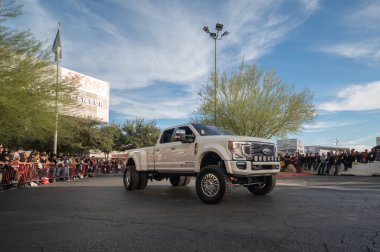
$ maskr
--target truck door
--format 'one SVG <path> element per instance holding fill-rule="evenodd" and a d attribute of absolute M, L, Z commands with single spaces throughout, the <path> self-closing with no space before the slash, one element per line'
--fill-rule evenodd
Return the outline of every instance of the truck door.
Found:
<path fill-rule="evenodd" d="M 175 169 L 175 163 L 173 158 L 171 154 L 172 150 L 175 149 L 175 145 L 177 144 L 173 139 L 174 128 L 172 128 L 164 131 L 161 136 L 160 140 L 157 144 L 155 148 L 155 170 L 162 171 L 169 171 L 173 170 L 174 167 Z"/>
<path fill-rule="evenodd" d="M 192 131 L 188 126 L 182 126 L 175 130 L 184 130 L 186 135 L 186 141 L 176 141 L 176 145 L 173 145 L 171 151 L 171 155 L 176 158 L 174 160 L 175 164 L 175 168 L 179 170 L 184 172 L 188 171 L 190 172 L 195 170 L 195 135 Z M 176 132 L 174 132 L 174 137 L 176 134 Z"/>

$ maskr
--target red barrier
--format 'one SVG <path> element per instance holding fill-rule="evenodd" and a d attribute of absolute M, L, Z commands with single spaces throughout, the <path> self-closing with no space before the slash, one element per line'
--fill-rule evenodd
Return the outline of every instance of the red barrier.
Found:
<path fill-rule="evenodd" d="M 15 169 L 3 169 L 2 177 L 0 185 L 3 186 L 8 186 L 12 184 L 16 184 L 19 186 L 25 186 L 29 183 L 33 182 L 40 183 L 46 176 L 50 181 L 54 181 L 56 179 L 67 179 L 82 178 L 86 176 L 90 175 L 89 170 L 89 166 L 86 164 L 70 164 L 68 168 L 69 174 L 66 174 L 67 170 L 67 166 L 51 164 L 44 164 L 38 168 L 38 163 L 18 163 L 10 165 Z M 95 175 L 94 174 L 96 170 L 91 171 L 91 175 Z"/>
<path fill-rule="evenodd" d="M 10 185 L 12 184 L 12 180 L 14 179 L 16 171 L 12 170 L 4 170 L 2 176 L 1 185 Z"/>

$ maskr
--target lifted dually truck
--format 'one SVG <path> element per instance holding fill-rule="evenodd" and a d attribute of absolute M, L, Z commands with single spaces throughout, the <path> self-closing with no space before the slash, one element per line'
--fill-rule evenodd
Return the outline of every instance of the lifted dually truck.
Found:
<path fill-rule="evenodd" d="M 161 134 L 155 146 L 151 147 L 129 150 L 128 155 L 127 166 L 125 170 L 123 180 L 127 191 L 143 189 L 147 186 L 148 181 L 169 179 L 172 186 L 185 186 L 189 184 L 192 177 L 196 177 L 196 190 L 199 197 L 203 202 L 213 204 L 217 203 L 230 193 L 231 186 L 244 186 L 252 193 L 256 195 L 264 195 L 272 191 L 276 182 L 275 174 L 279 172 L 279 161 L 277 156 L 275 144 L 267 139 L 239 136 L 234 136 L 227 132 L 214 126 L 199 124 L 186 124 L 165 129 Z"/>

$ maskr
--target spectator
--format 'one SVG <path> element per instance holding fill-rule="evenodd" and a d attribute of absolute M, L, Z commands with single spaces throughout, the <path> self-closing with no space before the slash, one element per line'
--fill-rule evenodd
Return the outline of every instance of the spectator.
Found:
<path fill-rule="evenodd" d="M 32 163 L 32 162 L 36 162 L 35 153 L 33 152 L 31 152 L 27 159 L 27 162 Z"/>
<path fill-rule="evenodd" d="M 43 164 L 39 158 L 37 160 L 38 173 L 41 179 L 43 177 L 48 177 L 48 173 L 49 171 L 48 169 L 43 167 Z"/>
<path fill-rule="evenodd" d="M 4 161 L 6 161 L 6 157 L 8 157 L 7 161 L 8 159 L 8 161 L 10 160 L 9 153 L 7 148 L 3 148 L 3 150 L 0 157 L 0 161 L 6 162 Z"/>
<path fill-rule="evenodd" d="M 319 159 L 320 159 L 320 162 L 317 169 L 318 172 L 317 175 L 324 175 L 324 170 L 327 164 L 327 158 L 325 154 L 326 153 L 322 153 L 322 154 Z"/>
<path fill-rule="evenodd" d="M 285 169 L 287 170 L 290 163 L 290 157 L 288 153 L 286 153 L 284 157 L 285 166 L 286 168 Z"/>
<path fill-rule="evenodd" d="M 69 157 L 65 156 L 64 161 L 64 180 L 68 181 L 72 181 L 70 179 L 70 162 Z"/>
<path fill-rule="evenodd" d="M 64 158 L 61 157 L 57 158 L 56 174 L 56 178 L 60 180 L 63 180 L 64 172 L 64 166 L 63 159 Z"/>
<path fill-rule="evenodd" d="M 321 161 L 320 159 L 321 157 L 319 153 L 315 153 L 313 166 L 313 170 L 316 171 L 317 171 L 317 170 L 320 165 Z"/>
<path fill-rule="evenodd" d="M 372 148 L 370 153 L 368 155 L 368 161 L 371 163 L 375 161 L 376 159 L 376 153 L 374 148 Z"/>
<path fill-rule="evenodd" d="M 334 168 L 335 166 L 334 172 L 334 176 L 337 176 L 339 174 L 339 170 L 340 166 L 342 163 L 342 155 L 341 151 L 337 152 L 336 151 L 335 157 Z"/>
<path fill-rule="evenodd" d="M 19 152 L 20 162 L 24 162 L 23 163 L 27 160 L 25 158 L 25 154 L 24 150 L 21 149 L 17 152 Z"/>
<path fill-rule="evenodd" d="M 368 163 L 368 151 L 366 148 L 365 151 L 361 153 L 360 158 L 360 162 L 363 163 Z"/>
<path fill-rule="evenodd" d="M 56 154 L 53 154 L 49 160 L 48 160 L 50 163 L 50 169 L 52 177 L 52 181 L 55 181 L 56 180 L 57 168 L 57 162 L 58 162 Z"/>
<path fill-rule="evenodd" d="M 331 166 L 335 163 L 335 159 L 334 155 L 330 154 L 330 152 L 327 152 L 326 161 L 326 166 L 327 168 L 325 172 L 326 175 L 329 175 L 330 170 Z"/>

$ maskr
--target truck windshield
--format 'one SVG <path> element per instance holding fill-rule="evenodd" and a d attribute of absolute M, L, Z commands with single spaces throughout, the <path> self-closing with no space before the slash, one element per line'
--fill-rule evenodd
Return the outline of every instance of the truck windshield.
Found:
<path fill-rule="evenodd" d="M 199 134 L 204 136 L 219 135 L 231 135 L 233 134 L 224 129 L 213 126 L 201 124 L 192 124 L 193 127 L 197 130 Z"/>

